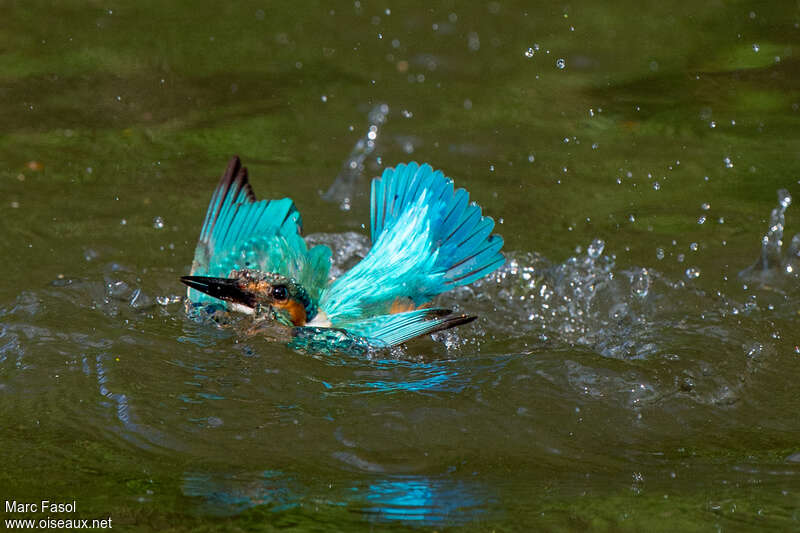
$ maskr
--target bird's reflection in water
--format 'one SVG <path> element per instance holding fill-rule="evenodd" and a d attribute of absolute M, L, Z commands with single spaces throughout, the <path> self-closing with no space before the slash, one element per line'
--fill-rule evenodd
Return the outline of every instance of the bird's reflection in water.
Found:
<path fill-rule="evenodd" d="M 486 514 L 494 499 L 476 484 L 444 478 L 436 478 L 421 476 L 403 476 L 395 478 L 384 479 L 369 485 L 366 490 L 366 505 L 362 510 L 376 520 L 383 521 L 397 521 L 428 525 L 446 523 L 450 525 L 470 522 Z"/>
<path fill-rule="evenodd" d="M 306 487 L 293 476 L 274 469 L 258 473 L 221 474 L 194 472 L 185 474 L 182 487 L 184 495 L 201 499 L 197 509 L 200 513 L 221 516 L 232 516 L 258 506 L 264 506 L 275 513 L 302 507 L 321 510 L 326 506 L 349 509 L 378 522 L 402 522 L 422 525 L 451 524 L 462 524 L 486 517 L 489 509 L 497 507 L 497 501 L 482 485 L 444 477 L 410 476 L 392 476 L 347 486 L 341 483 L 321 486 L 318 490 Z"/>
<path fill-rule="evenodd" d="M 203 514 L 222 516 L 234 515 L 256 506 L 268 506 L 275 511 L 283 511 L 301 504 L 305 497 L 302 487 L 290 476 L 279 471 L 268 470 L 258 473 L 243 472 L 239 473 L 223 473 L 191 472 L 184 474 L 182 488 L 184 495 L 202 499 L 197 510 Z"/>

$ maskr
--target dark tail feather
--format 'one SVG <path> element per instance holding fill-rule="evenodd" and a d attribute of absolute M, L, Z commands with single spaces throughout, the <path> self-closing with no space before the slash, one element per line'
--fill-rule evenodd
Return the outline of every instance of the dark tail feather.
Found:
<path fill-rule="evenodd" d="M 453 316 L 451 310 L 439 308 L 431 308 L 369 318 L 349 323 L 343 327 L 349 332 L 369 339 L 370 343 L 378 347 L 388 347 L 400 344 L 416 337 L 440 331 L 471 322 L 477 318 L 476 316 L 458 315 Z"/>

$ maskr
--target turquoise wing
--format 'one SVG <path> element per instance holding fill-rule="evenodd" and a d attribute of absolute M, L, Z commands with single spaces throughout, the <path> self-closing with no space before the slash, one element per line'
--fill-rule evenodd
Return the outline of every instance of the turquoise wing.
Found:
<path fill-rule="evenodd" d="M 483 217 L 479 205 L 469 202 L 469 195 L 465 189 L 454 189 L 453 181 L 426 164 L 409 163 L 386 169 L 381 178 L 373 179 L 371 199 L 371 222 L 373 247 L 362 261 L 338 279 L 323 293 L 320 306 L 334 326 L 366 317 L 389 314 L 393 303 L 408 301 L 418 306 L 431 301 L 435 296 L 456 286 L 469 284 L 499 268 L 505 261 L 500 251 L 504 239 L 493 233 L 494 221 L 489 217 Z"/>
<path fill-rule="evenodd" d="M 349 323 L 343 328 L 349 333 L 368 339 L 371 345 L 378 347 L 389 347 L 397 345 L 419 336 L 447 329 L 473 321 L 477 317 L 462 315 L 452 315 L 452 311 L 439 308 L 426 308 L 400 313 L 373 317 Z"/>
<path fill-rule="evenodd" d="M 278 273 L 294 278 L 309 291 L 312 297 L 319 297 L 322 290 L 327 285 L 330 265 L 330 249 L 325 246 L 315 246 L 309 251 L 302 236 L 302 218 L 291 199 L 267 200 L 257 201 L 250 185 L 246 168 L 242 166 L 238 157 L 233 157 L 212 196 L 202 227 L 192 264 L 191 275 L 227 277 L 233 269 L 249 268 Z M 219 300 L 189 288 L 188 297 L 194 303 L 215 302 Z"/>
<path fill-rule="evenodd" d="M 445 309 L 431 308 L 396 314 L 379 316 L 350 323 L 341 328 L 298 327 L 293 329 L 293 338 L 288 344 L 291 348 L 310 353 L 344 353 L 354 355 L 362 355 L 371 349 L 381 349 L 398 345 L 418 336 L 446 329 L 470 322 L 477 317 L 458 315 L 453 316 L 450 311 Z"/>

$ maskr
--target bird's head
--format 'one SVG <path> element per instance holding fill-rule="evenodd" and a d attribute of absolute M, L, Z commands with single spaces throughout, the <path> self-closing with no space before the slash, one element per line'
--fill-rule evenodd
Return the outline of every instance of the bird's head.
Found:
<path fill-rule="evenodd" d="M 272 309 L 277 319 L 289 322 L 296 326 L 302 326 L 316 315 L 317 308 L 305 289 L 293 279 L 276 273 L 248 269 L 232 270 L 229 277 L 225 278 L 198 276 L 182 276 L 181 281 L 189 287 L 219 299 L 244 307 L 242 311 L 259 315 Z"/>

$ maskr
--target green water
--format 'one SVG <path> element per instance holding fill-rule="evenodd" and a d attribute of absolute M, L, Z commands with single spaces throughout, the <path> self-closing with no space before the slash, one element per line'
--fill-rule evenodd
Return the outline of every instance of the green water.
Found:
<path fill-rule="evenodd" d="M 0 288 L 0 492 L 6 501 L 77 501 L 75 513 L 52 513 L 54 519 L 111 519 L 116 530 L 384 530 L 417 526 L 429 530 L 677 531 L 800 530 L 798 267 L 792 236 L 800 231 L 796 205 L 777 213 L 779 189 L 800 196 L 800 9 L 795 2 L 543 3 L 506 2 L 361 3 L 195 2 L 0 2 L 0 176 L 3 278 Z M 315 357 L 186 319 L 179 297 L 212 188 L 233 153 L 242 156 L 259 197 L 293 197 L 303 215 L 306 233 L 337 248 L 337 269 L 365 252 L 369 179 L 386 167 L 406 160 L 428 161 L 454 178 L 498 223 L 509 262 L 498 274 L 438 302 L 481 317 L 470 325 L 372 357 Z M 368 153 L 355 149 L 383 104 L 386 116 Z M 322 195 L 335 182 L 349 199 L 349 210 Z M 12 513 L 3 508 L 2 518 L 47 518 L 47 513 Z M 763 236 L 772 237 L 757 268 L 740 275 L 761 257 Z M 364 166 L 359 172 L 343 172 L 352 157 Z"/>

